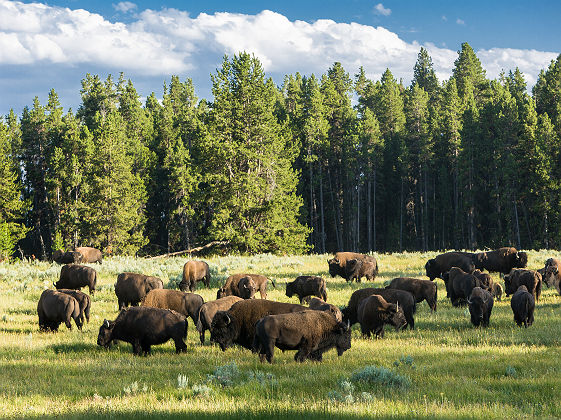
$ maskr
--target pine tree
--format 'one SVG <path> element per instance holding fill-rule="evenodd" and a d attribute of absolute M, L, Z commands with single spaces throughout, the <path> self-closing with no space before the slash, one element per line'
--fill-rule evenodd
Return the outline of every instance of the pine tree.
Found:
<path fill-rule="evenodd" d="M 538 114 L 547 113 L 554 125 L 558 136 L 561 137 L 561 100 L 558 98 L 561 98 L 561 53 L 556 60 L 552 60 L 546 72 L 541 71 L 536 84 L 533 89 L 533 94 L 536 104 Z"/>
<path fill-rule="evenodd" d="M 412 87 L 417 86 L 423 89 L 432 97 L 438 91 L 439 85 L 433 66 L 432 58 L 429 55 L 427 50 L 423 47 L 421 47 L 414 69 L 414 78 L 412 82 Z"/>

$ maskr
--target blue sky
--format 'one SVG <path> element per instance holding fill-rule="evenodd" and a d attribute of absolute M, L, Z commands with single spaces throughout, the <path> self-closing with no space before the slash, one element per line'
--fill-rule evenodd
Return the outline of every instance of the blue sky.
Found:
<path fill-rule="evenodd" d="M 490 78 L 497 77 L 500 71 L 520 67 L 531 87 L 540 70 L 561 52 L 561 1 L 477 1 L 465 2 L 443 1 L 392 1 L 334 0 L 293 2 L 281 1 L 154 1 L 118 2 L 70 0 L 54 0 L 43 2 L 0 0 L 0 116 L 13 107 L 18 114 L 38 96 L 43 104 L 51 87 L 57 91 L 64 106 L 76 109 L 79 104 L 80 80 L 88 73 L 118 75 L 121 71 L 132 80 L 141 95 L 146 96 L 153 91 L 160 97 L 163 83 L 176 73 L 181 79 L 192 78 L 199 98 L 212 99 L 210 76 L 220 64 L 223 55 L 246 50 L 260 58 L 268 75 L 280 84 L 284 75 L 297 72 L 321 75 L 336 61 L 341 61 L 348 72 L 354 75 L 362 64 L 370 78 L 377 80 L 386 68 L 409 85 L 417 53 L 422 45 L 428 49 L 441 82 L 449 77 L 462 42 L 468 42 L 475 50 Z"/>

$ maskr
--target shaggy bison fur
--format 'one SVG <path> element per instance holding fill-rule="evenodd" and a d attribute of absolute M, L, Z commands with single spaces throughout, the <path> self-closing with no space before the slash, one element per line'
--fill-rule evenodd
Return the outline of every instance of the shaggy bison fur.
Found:
<path fill-rule="evenodd" d="M 561 293 L 561 260 L 555 258 L 551 258 L 546 261 L 544 269 L 538 270 L 542 274 L 544 283 L 549 287 L 554 286 L 560 295 Z"/>
<path fill-rule="evenodd" d="M 327 303 L 321 299 L 316 297 L 311 297 L 309 296 L 302 301 L 308 304 L 310 309 L 315 310 L 325 311 L 331 313 L 335 317 L 337 321 L 342 322 L 343 316 L 341 310 L 337 306 Z"/>
<path fill-rule="evenodd" d="M 149 291 L 142 302 L 142 306 L 147 306 L 165 309 L 170 309 L 192 319 L 195 325 L 197 323 L 199 310 L 204 301 L 204 300 L 200 295 L 192 293 L 185 293 L 177 290 L 159 289 L 160 288 Z"/>
<path fill-rule="evenodd" d="M 463 252 L 457 252 L 449 252 L 438 255 L 433 259 L 429 259 L 425 265 L 426 276 L 432 281 L 436 278 L 440 278 L 444 279 L 443 274 L 449 271 L 453 267 L 459 267 L 464 271 L 470 273 L 476 268 L 471 254 Z"/>
<path fill-rule="evenodd" d="M 521 285 L 525 285 L 529 293 L 533 294 L 537 302 L 541 294 L 541 287 L 542 279 L 540 273 L 534 270 L 518 269 L 513 269 L 509 275 L 504 276 L 505 286 L 505 291 L 507 296 L 514 294 Z"/>
<path fill-rule="evenodd" d="M 233 304 L 244 299 L 237 296 L 227 296 L 216 300 L 204 303 L 199 309 L 198 320 L 196 326 L 198 333 L 199 331 L 201 344 L 204 344 L 205 338 L 205 331 L 210 329 L 215 314 L 219 311 L 226 311 L 230 309 Z"/>
<path fill-rule="evenodd" d="M 286 296 L 290 298 L 294 295 L 297 295 L 301 305 L 304 298 L 310 296 L 316 296 L 325 301 L 327 300 L 326 284 L 323 278 L 316 276 L 300 276 L 286 285 Z"/>
<path fill-rule="evenodd" d="M 60 274 L 59 281 L 53 285 L 58 289 L 80 289 L 83 287 L 88 287 L 90 293 L 93 297 L 97 281 L 97 273 L 95 269 L 86 266 L 75 264 L 67 264 L 62 267 Z"/>
<path fill-rule="evenodd" d="M 73 297 L 68 294 L 49 289 L 43 291 L 38 302 L 37 309 L 40 330 L 45 331 L 57 331 L 63 321 L 68 329 L 72 329 L 71 320 L 73 319 L 78 329 L 82 329 L 82 323 L 80 320 L 80 307 L 78 301 Z"/>
<path fill-rule="evenodd" d="M 534 318 L 535 301 L 534 296 L 530 293 L 525 285 L 521 285 L 513 295 L 511 299 L 511 308 L 514 316 L 514 320 L 519 327 L 523 324 L 525 328 L 533 324 Z"/>
<path fill-rule="evenodd" d="M 223 287 L 218 290 L 217 295 L 217 299 L 227 296 L 233 295 L 247 299 L 253 296 L 258 290 L 262 299 L 267 299 L 267 284 L 269 279 L 263 275 L 239 273 L 232 275 L 227 278 Z M 273 279 L 270 280 L 274 288 L 276 285 Z M 255 289 L 252 294 L 252 285 Z"/>
<path fill-rule="evenodd" d="M 210 272 L 208 264 L 203 261 L 192 260 L 185 263 L 183 269 L 182 280 L 179 285 L 181 291 L 187 291 L 193 292 L 197 286 L 197 282 L 202 281 L 208 289 L 210 286 Z"/>
<path fill-rule="evenodd" d="M 362 277 L 366 277 L 368 281 L 373 281 L 378 272 L 378 265 L 376 259 L 371 256 L 358 253 L 348 252 L 337 252 L 332 259 L 327 260 L 329 267 L 329 272 L 332 277 L 334 277 L 338 275 L 345 278 L 348 283 L 354 279 L 358 282 L 360 282 Z M 348 265 L 349 260 L 357 260 L 349 264 Z"/>
<path fill-rule="evenodd" d="M 437 284 L 431 281 L 412 278 L 405 278 L 394 278 L 386 288 L 404 290 L 409 292 L 414 296 L 417 303 L 421 302 L 425 300 L 432 311 L 436 311 L 437 307 Z"/>
<path fill-rule="evenodd" d="M 478 253 L 478 257 L 481 261 L 481 268 L 491 272 L 497 272 L 505 274 L 503 275 L 509 274 L 513 268 L 525 268 L 527 264 L 528 258 L 527 253 L 519 251 L 512 247 L 504 247 L 496 250 Z"/>
<path fill-rule="evenodd" d="M 323 311 L 307 310 L 300 312 L 272 315 L 265 316 L 256 323 L 253 345 L 253 351 L 258 352 L 262 363 L 265 359 L 272 364 L 275 346 L 282 350 L 297 350 L 294 359 L 298 362 L 302 362 L 309 358 L 316 361 L 322 361 L 323 353 L 335 347 L 339 357 L 351 346 L 351 331 L 348 325 L 337 321 L 334 317 Z"/>
<path fill-rule="evenodd" d="M 52 255 L 53 261 L 54 261 L 60 264 L 69 264 L 78 263 L 82 262 L 82 254 L 76 251 L 70 251 L 64 252 L 60 250 L 55 250 Z"/>
<path fill-rule="evenodd" d="M 80 253 L 82 257 L 81 262 L 84 263 L 102 263 L 102 254 L 100 250 L 92 247 L 77 247 L 73 251 Z"/>
<path fill-rule="evenodd" d="M 115 293 L 118 299 L 118 306 L 120 310 L 129 305 L 136 306 L 140 303 L 151 290 L 156 289 L 163 289 L 163 284 L 162 280 L 156 277 L 143 275 L 144 274 L 124 272 L 118 275 L 116 284 L 115 285 Z"/>
<path fill-rule="evenodd" d="M 475 326 L 481 326 L 485 327 L 489 326 L 489 321 L 493 306 L 493 298 L 490 292 L 480 287 L 474 287 L 472 290 L 468 300 L 468 306 L 471 317 L 471 323 Z"/>
<path fill-rule="evenodd" d="M 478 277 L 471 273 L 467 273 L 460 268 L 456 267 L 452 267 L 449 272 L 445 274 L 444 279 L 446 286 L 447 294 L 450 299 L 453 306 L 461 306 L 465 305 L 474 287 L 481 287 L 482 284 Z"/>
<path fill-rule="evenodd" d="M 359 305 L 357 314 L 363 336 L 370 338 L 372 332 L 377 337 L 383 338 L 384 334 L 384 324 L 392 325 L 397 331 L 405 327 L 407 323 L 403 310 L 398 304 L 388 303 L 381 295 L 372 295 L 362 300 Z"/>

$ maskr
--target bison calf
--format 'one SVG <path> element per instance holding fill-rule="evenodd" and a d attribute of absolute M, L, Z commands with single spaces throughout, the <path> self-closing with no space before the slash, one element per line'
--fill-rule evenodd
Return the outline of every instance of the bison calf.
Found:
<path fill-rule="evenodd" d="M 187 347 L 184 341 L 187 335 L 187 320 L 183 315 L 171 310 L 142 306 L 123 309 L 114 321 L 105 320 L 99 330 L 97 344 L 107 348 L 113 340 L 121 340 L 131 344 L 135 355 L 150 354 L 152 345 L 162 344 L 171 339 L 175 342 L 176 353 L 185 351 Z"/>
<path fill-rule="evenodd" d="M 325 311 L 330 313 L 334 316 L 337 321 L 342 322 L 343 316 L 341 310 L 337 306 L 327 303 L 321 299 L 314 297 L 307 297 L 302 301 L 308 304 L 310 309 L 314 310 Z"/>
<path fill-rule="evenodd" d="M 72 318 L 79 330 L 82 328 L 82 323 L 80 320 L 80 309 L 78 301 L 73 297 L 65 293 L 47 289 L 42 293 L 38 302 L 37 309 L 40 330 L 45 331 L 57 331 L 63 321 L 68 329 L 72 328 L 71 322 Z"/>
<path fill-rule="evenodd" d="M 275 346 L 282 350 L 297 350 L 294 359 L 298 362 L 302 362 L 308 358 L 317 361 L 322 361 L 323 353 L 335 347 L 339 357 L 351 346 L 351 334 L 350 327 L 346 324 L 336 321 L 334 317 L 327 313 L 320 311 L 307 310 L 300 312 L 265 316 L 256 323 L 253 350 L 259 353 L 260 360 L 263 362 L 266 357 L 267 362 L 272 363 Z"/>
<path fill-rule="evenodd" d="M 511 307 L 514 316 L 514 320 L 519 327 L 523 324 L 527 327 L 532 325 L 534 320 L 535 300 L 533 296 L 528 290 L 526 286 L 521 285 L 513 295 L 511 301 Z"/>
<path fill-rule="evenodd" d="M 300 276 L 286 285 L 286 296 L 290 298 L 294 295 L 297 295 L 300 301 L 301 305 L 304 298 L 310 296 L 316 296 L 325 301 L 327 300 L 327 296 L 325 280 L 323 278 L 316 276 Z"/>
<path fill-rule="evenodd" d="M 397 289 L 404 290 L 411 293 L 415 298 L 417 303 L 421 302 L 425 299 L 432 312 L 437 310 L 437 284 L 431 281 L 412 278 L 394 278 L 388 286 L 385 287 L 388 289 Z"/>
<path fill-rule="evenodd" d="M 474 326 L 482 325 L 484 327 L 488 327 L 493 305 L 493 298 L 489 292 L 479 287 L 474 287 L 468 299 L 469 310 L 471 317 L 471 321 Z"/>
<path fill-rule="evenodd" d="M 407 322 L 402 308 L 399 307 L 399 304 L 394 304 L 388 303 L 381 295 L 371 295 L 361 301 L 358 307 L 358 318 L 363 336 L 370 337 L 372 332 L 378 337 L 383 338 L 384 334 L 384 324 L 391 324 L 397 331 L 406 326 Z"/>
<path fill-rule="evenodd" d="M 162 280 L 158 278 L 137 273 L 132 273 L 126 272 L 118 275 L 116 284 L 115 285 L 115 293 L 117 297 L 119 310 L 120 310 L 129 305 L 136 306 L 140 303 L 151 290 L 158 289 L 163 289 L 163 284 Z"/>

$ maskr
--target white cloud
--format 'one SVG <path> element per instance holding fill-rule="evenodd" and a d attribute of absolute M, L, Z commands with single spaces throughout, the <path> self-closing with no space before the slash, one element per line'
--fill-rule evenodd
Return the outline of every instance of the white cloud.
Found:
<path fill-rule="evenodd" d="M 456 21 L 457 24 L 460 25 L 465 25 L 465 21 L 459 18 L 457 18 Z"/>
<path fill-rule="evenodd" d="M 283 74 L 297 73 L 318 75 L 323 73 L 337 60 L 353 75 L 362 64 L 370 78 L 378 80 L 387 67 L 397 77 L 409 83 L 421 44 L 406 42 L 395 33 L 384 28 L 352 23 L 338 23 L 332 20 L 321 19 L 313 22 L 291 21 L 281 14 L 266 10 L 254 15 L 227 13 L 201 14 L 193 19 L 188 13 L 172 9 L 140 11 L 133 23 L 111 22 L 99 15 L 83 10 L 75 10 L 36 3 L 25 4 L 20 2 L 0 0 L 0 66 L 10 65 L 35 66 L 39 63 L 57 65 L 62 71 L 79 66 L 113 73 L 123 71 L 129 76 L 158 76 L 164 79 L 173 74 L 186 75 L 195 79 L 209 81 L 208 75 L 219 67 L 223 54 L 232 55 L 244 50 L 255 54 L 261 61 L 266 71 L 281 82 Z M 525 75 L 529 85 L 534 84 L 538 74 L 559 52 L 492 48 L 476 52 L 487 72 L 488 77 L 497 77 L 501 69 L 510 70 L 518 66 Z M 457 51 L 428 43 L 423 45 L 432 57 L 435 69 L 440 80 L 447 79 L 451 74 Z"/>
<path fill-rule="evenodd" d="M 123 1 L 125 2 L 120 2 L 116 4 L 112 4 L 113 8 L 118 11 L 123 13 L 127 13 L 130 11 L 138 9 L 136 4 L 129 1 Z"/>
<path fill-rule="evenodd" d="M 374 12 L 377 14 L 385 16 L 389 16 L 391 13 L 392 12 L 391 9 L 387 8 L 385 8 L 381 2 L 374 7 Z"/>
<path fill-rule="evenodd" d="M 447 21 L 448 20 L 446 16 L 444 15 L 442 15 L 441 18 L 443 21 Z"/>

